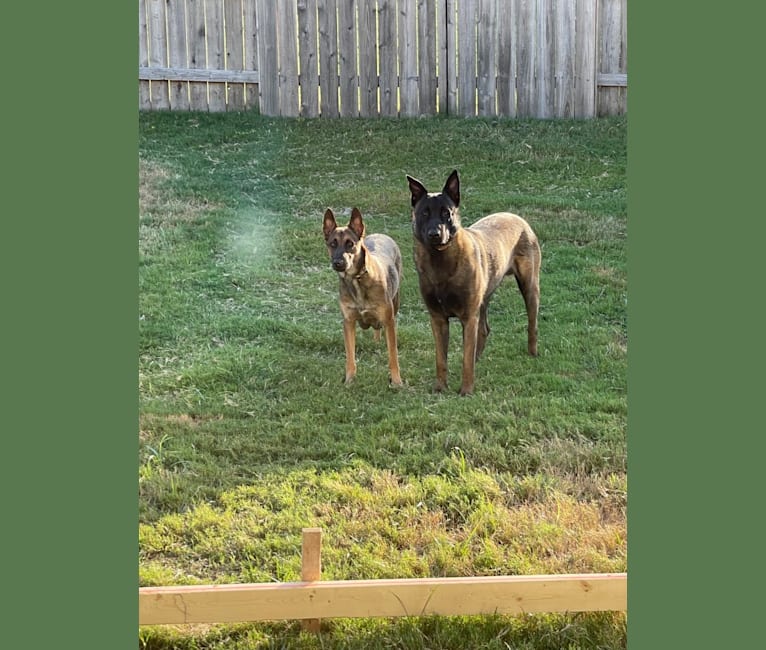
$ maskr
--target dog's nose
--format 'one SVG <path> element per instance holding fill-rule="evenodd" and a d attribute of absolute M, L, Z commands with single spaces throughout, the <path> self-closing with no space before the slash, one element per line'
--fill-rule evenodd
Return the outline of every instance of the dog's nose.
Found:
<path fill-rule="evenodd" d="M 346 263 L 344 259 L 340 258 L 342 259 L 339 259 L 333 260 L 332 264 L 333 268 L 337 271 L 344 271 L 346 267 Z"/>
<path fill-rule="evenodd" d="M 441 243 L 443 238 L 441 228 L 436 228 L 428 231 L 428 237 L 431 242 L 436 243 Z"/>

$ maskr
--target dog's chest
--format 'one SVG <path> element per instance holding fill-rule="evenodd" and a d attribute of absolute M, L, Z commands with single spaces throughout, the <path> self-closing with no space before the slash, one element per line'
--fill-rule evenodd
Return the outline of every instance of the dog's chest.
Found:
<path fill-rule="evenodd" d="M 345 309 L 356 317 L 363 326 L 370 326 L 377 327 L 379 322 L 379 301 L 375 291 L 372 290 L 357 279 L 345 280 L 342 285 L 342 292 L 343 296 L 342 303 Z"/>
<path fill-rule="evenodd" d="M 459 264 L 459 256 L 445 255 L 430 256 L 427 252 L 419 251 L 420 255 L 416 255 L 416 263 L 420 283 L 421 293 L 429 311 L 442 314 L 447 317 L 462 317 L 466 307 L 466 298 L 471 292 L 471 283 L 470 276 Z"/>
<path fill-rule="evenodd" d="M 343 282 L 343 292 L 347 298 L 347 302 L 352 304 L 356 310 L 361 313 L 366 310 L 366 308 L 370 301 L 366 288 L 362 285 L 358 279 L 351 279 Z"/>
<path fill-rule="evenodd" d="M 463 293 L 456 292 L 450 287 L 446 285 L 437 285 L 423 291 L 423 297 L 428 309 L 433 312 L 441 313 L 447 317 L 461 317 L 465 308 L 465 297 Z"/>

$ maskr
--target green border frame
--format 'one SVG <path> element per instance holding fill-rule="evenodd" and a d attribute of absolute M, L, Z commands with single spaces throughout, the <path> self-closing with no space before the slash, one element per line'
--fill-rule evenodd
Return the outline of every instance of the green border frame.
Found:
<path fill-rule="evenodd" d="M 87 3 L 10 4 L 4 11 L 7 54 L 4 148 L 7 191 L 3 238 L 6 405 L 5 441 L 4 582 L 13 595 L 3 637 L 16 646 L 135 647 L 137 632 L 137 506 L 136 502 L 137 362 L 137 162 L 136 5 Z M 755 637 L 759 598 L 742 593 L 748 582 L 758 583 L 761 537 L 751 522 L 759 520 L 763 434 L 755 413 L 762 386 L 754 343 L 760 342 L 757 285 L 750 290 L 742 282 L 751 278 L 760 285 L 763 206 L 755 197 L 762 184 L 760 76 L 762 7 L 709 9 L 697 3 L 637 3 L 630 5 L 629 188 L 629 547 L 630 650 L 660 647 L 741 647 Z"/>
<path fill-rule="evenodd" d="M 4 411 L 11 416 L 3 421 L 3 515 L 5 607 L 3 642 L 8 647 L 135 647 L 137 642 L 137 428 L 138 424 L 137 351 L 137 7 L 134 3 L 78 3 L 11 3 L 3 8 L 5 61 L 3 154 L 6 197 L 3 224 Z"/>
<path fill-rule="evenodd" d="M 755 647 L 762 594 L 748 594 L 748 582 L 756 589 L 763 537 L 753 529 L 761 511 L 763 426 L 750 423 L 746 407 L 756 405 L 762 380 L 751 380 L 742 370 L 744 361 L 759 370 L 751 345 L 763 336 L 753 331 L 760 322 L 749 317 L 764 290 L 743 286 L 750 277 L 761 285 L 762 201 L 755 201 L 763 170 L 757 131 L 762 129 L 763 109 L 759 94 L 763 13 L 762 7 L 713 7 L 688 3 L 632 3 L 629 10 L 630 82 L 628 146 L 629 253 L 629 405 L 628 448 L 629 470 L 628 637 L 631 650 L 650 648 L 716 648 Z"/>

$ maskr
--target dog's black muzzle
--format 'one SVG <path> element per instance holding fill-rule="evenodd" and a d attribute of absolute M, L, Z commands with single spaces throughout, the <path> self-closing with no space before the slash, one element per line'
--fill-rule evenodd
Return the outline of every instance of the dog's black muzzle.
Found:
<path fill-rule="evenodd" d="M 450 242 L 452 234 L 447 226 L 443 224 L 439 224 L 428 229 L 426 234 L 429 244 L 434 247 L 442 247 L 447 246 Z"/>
<path fill-rule="evenodd" d="M 332 262 L 333 269 L 336 271 L 341 272 L 346 270 L 347 266 L 345 259 L 341 258 L 333 259 Z"/>

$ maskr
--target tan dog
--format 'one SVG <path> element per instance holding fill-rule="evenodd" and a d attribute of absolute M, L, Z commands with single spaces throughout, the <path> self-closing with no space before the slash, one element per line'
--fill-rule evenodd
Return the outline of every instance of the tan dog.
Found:
<path fill-rule="evenodd" d="M 448 178 L 441 193 L 431 193 L 417 180 L 407 175 L 411 195 L 414 254 L 421 294 L 429 312 L 436 349 L 436 392 L 447 388 L 447 358 L 449 335 L 449 317 L 459 318 L 463 329 L 463 353 L 461 395 L 472 394 L 474 387 L 475 362 L 482 353 L 490 330 L 487 319 L 488 305 L 492 294 L 506 275 L 514 275 L 524 299 L 528 318 L 528 352 L 537 356 L 537 320 L 539 304 L 539 277 L 541 253 L 537 238 L 527 222 L 519 216 L 505 212 L 492 214 L 481 219 L 468 228 L 461 227 L 459 209 L 460 200 L 459 179 L 456 169 Z"/>
<path fill-rule="evenodd" d="M 343 319 L 344 344 L 346 357 L 345 370 L 345 383 L 351 382 L 356 374 L 355 343 L 357 321 L 363 330 L 372 327 L 375 331 L 375 339 L 379 340 L 381 328 L 385 330 L 391 384 L 402 386 L 398 359 L 396 325 L 396 317 L 399 307 L 399 294 L 402 270 L 402 260 L 400 251 L 394 240 L 384 234 L 373 234 L 365 236 L 365 226 L 360 211 L 354 207 L 347 227 L 338 227 L 333 212 L 329 209 L 324 213 L 323 229 L 325 240 L 332 262 L 332 267 L 339 275 L 339 301 Z"/>

